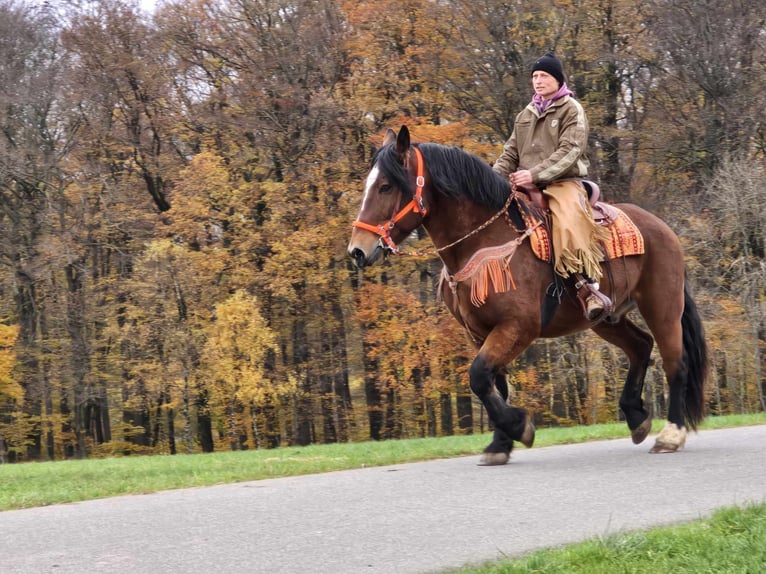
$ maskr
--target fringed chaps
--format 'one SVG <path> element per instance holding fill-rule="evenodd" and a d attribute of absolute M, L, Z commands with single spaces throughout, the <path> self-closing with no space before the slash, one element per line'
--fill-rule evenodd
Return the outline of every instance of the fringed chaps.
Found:
<path fill-rule="evenodd" d="M 604 256 L 600 243 L 610 240 L 610 231 L 595 222 L 583 187 L 577 180 L 567 180 L 548 185 L 544 192 L 547 198 L 552 218 L 551 231 L 556 272 L 563 277 L 578 273 L 583 273 L 596 282 L 602 277 L 600 262 Z"/>

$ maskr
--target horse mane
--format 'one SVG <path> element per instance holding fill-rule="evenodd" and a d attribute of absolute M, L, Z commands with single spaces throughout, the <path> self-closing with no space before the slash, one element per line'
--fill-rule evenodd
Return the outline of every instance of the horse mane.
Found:
<path fill-rule="evenodd" d="M 465 198 L 479 204 L 497 209 L 503 206 L 511 190 L 509 181 L 498 174 L 482 159 L 456 147 L 431 143 L 415 144 L 421 151 L 435 191 L 451 198 Z M 393 185 L 413 195 L 412 186 L 407 172 L 397 159 L 393 143 L 379 149 L 373 158 L 372 163 L 377 165 Z"/>

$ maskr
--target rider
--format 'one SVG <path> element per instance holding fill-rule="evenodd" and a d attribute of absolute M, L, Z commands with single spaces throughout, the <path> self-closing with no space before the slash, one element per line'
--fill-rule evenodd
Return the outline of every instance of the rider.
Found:
<path fill-rule="evenodd" d="M 563 277 L 576 276 L 579 297 L 584 301 L 586 318 L 595 321 L 611 311 L 612 304 L 608 297 L 600 292 L 598 282 L 603 274 L 599 263 L 602 257 L 600 241 L 608 238 L 608 232 L 593 221 L 592 214 L 581 179 L 587 176 L 588 163 L 586 152 L 589 127 L 587 118 L 582 106 L 573 96 L 565 81 L 562 62 L 550 51 L 535 61 L 532 68 L 533 99 L 516 117 L 513 131 L 493 167 L 496 172 L 510 179 L 511 183 L 522 189 L 538 186 L 547 197 L 552 219 L 552 237 L 556 272 Z"/>

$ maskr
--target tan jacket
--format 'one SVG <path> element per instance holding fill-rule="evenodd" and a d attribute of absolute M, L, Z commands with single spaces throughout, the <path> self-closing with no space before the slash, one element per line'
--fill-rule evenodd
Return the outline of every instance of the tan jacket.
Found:
<path fill-rule="evenodd" d="M 533 102 L 517 115 L 511 137 L 505 144 L 501 155 L 492 168 L 497 172 L 506 177 L 518 169 L 529 169 L 536 184 L 544 184 L 563 179 L 586 177 L 589 165 L 586 154 L 589 127 L 586 115 L 580 103 L 571 96 L 565 96 L 553 102 L 540 117 Z"/>

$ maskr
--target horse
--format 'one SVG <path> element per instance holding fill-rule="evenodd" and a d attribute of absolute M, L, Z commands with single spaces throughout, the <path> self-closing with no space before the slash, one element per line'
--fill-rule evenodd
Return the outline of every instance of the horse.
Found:
<path fill-rule="evenodd" d="M 619 401 L 634 444 L 641 444 L 651 431 L 652 415 L 645 407 L 641 396 L 654 342 L 658 347 L 669 391 L 667 419 L 649 453 L 673 453 L 684 447 L 688 428 L 695 430 L 704 417 L 704 388 L 709 369 L 703 328 L 697 307 L 688 289 L 682 250 L 677 236 L 664 221 L 634 204 L 615 204 L 639 230 L 643 241 L 642 252 L 604 261 L 601 289 L 611 297 L 615 308 L 605 320 L 590 321 L 584 316 L 573 279 L 564 279 L 554 273 L 552 264 L 534 253 L 530 242 L 544 221 L 509 181 L 497 174 L 485 160 L 452 146 L 411 142 L 408 127 L 402 126 L 398 133 L 388 129 L 382 146 L 375 152 L 366 180 L 361 208 L 353 225 L 347 252 L 359 269 L 370 265 L 398 249 L 398 245 L 422 224 L 444 265 L 438 295 L 465 330 L 476 352 L 469 369 L 470 388 L 486 409 L 494 433 L 479 460 L 479 465 L 494 466 L 508 463 L 515 440 L 531 448 L 536 432 L 531 412 L 510 403 L 507 376 L 512 362 L 537 339 L 559 337 L 590 329 L 600 337 L 623 350 L 628 360 L 628 373 Z M 633 308 L 638 310 L 650 332 L 636 325 L 627 315 Z M 473 271 L 481 264 L 492 269 L 483 286 Z"/>

